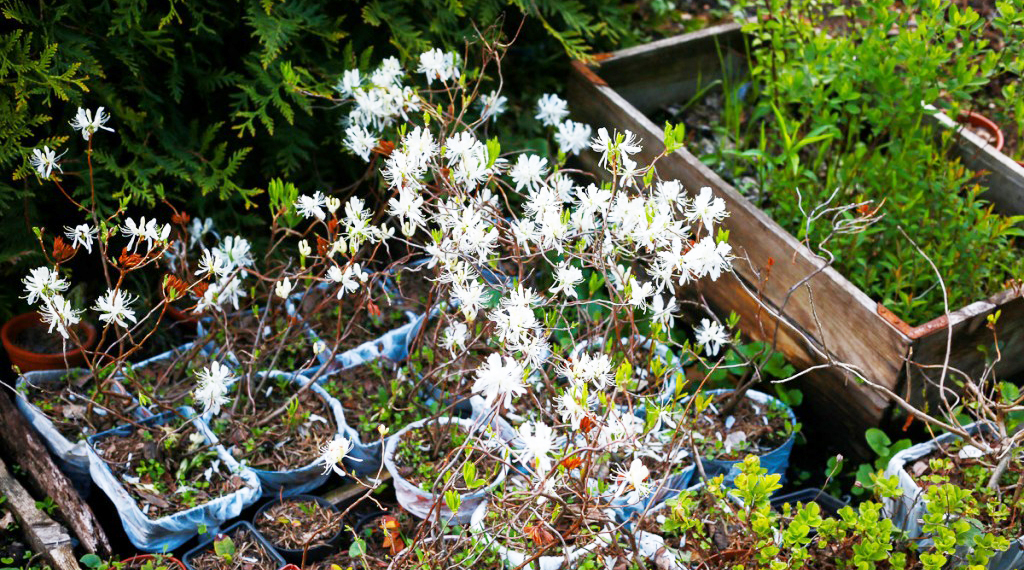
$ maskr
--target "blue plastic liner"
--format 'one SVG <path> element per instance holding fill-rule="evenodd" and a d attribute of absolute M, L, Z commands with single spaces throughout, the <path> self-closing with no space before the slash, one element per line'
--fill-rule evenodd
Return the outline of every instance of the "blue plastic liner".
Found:
<path fill-rule="evenodd" d="M 91 490 L 92 477 L 90 473 L 90 464 L 85 436 L 74 442 L 67 439 L 58 431 L 46 414 L 28 400 L 25 394 L 30 386 L 40 386 L 66 383 L 65 377 L 70 374 L 76 376 L 88 374 L 89 370 L 82 368 L 67 370 L 48 370 L 27 372 L 21 375 L 17 381 L 15 403 L 17 407 L 37 432 L 52 455 L 58 467 L 69 479 L 77 491 L 83 496 L 87 496 Z M 136 409 L 135 416 L 141 418 L 149 415 L 148 411 L 140 407 Z"/>
<path fill-rule="evenodd" d="M 222 446 L 215 446 L 219 458 L 230 471 L 235 473 L 245 482 L 245 486 L 234 492 L 193 508 L 153 520 L 144 514 L 122 483 L 96 451 L 95 444 L 100 439 L 117 435 L 127 435 L 133 431 L 134 426 L 126 425 L 87 438 L 90 463 L 90 472 L 96 485 L 102 489 L 112 501 L 120 517 L 126 533 L 134 546 L 142 551 L 163 553 L 176 549 L 198 533 L 199 525 L 204 525 L 209 533 L 215 534 L 223 523 L 238 516 L 244 508 L 255 502 L 260 496 L 261 487 L 258 476 L 247 468 L 238 464 Z M 143 425 L 167 423 L 177 413 L 190 418 L 196 416 L 190 407 L 181 407 L 175 412 L 166 412 L 142 421 Z M 195 426 L 211 443 L 216 441 L 206 424 L 200 418 L 194 418 Z"/>
<path fill-rule="evenodd" d="M 414 328 L 418 330 L 417 315 L 409 311 L 403 311 L 407 320 L 406 324 L 391 330 L 380 337 L 363 343 L 353 348 L 331 355 L 332 350 L 328 343 L 328 348 L 316 355 L 320 365 L 304 370 L 305 375 L 311 377 L 320 371 L 321 377 L 318 381 L 323 381 L 325 375 L 330 372 L 350 368 L 376 358 L 385 358 L 397 362 L 407 358 L 409 337 Z M 301 320 L 303 316 L 297 307 L 305 293 L 291 295 L 286 309 Z M 312 342 L 322 340 L 318 333 L 303 320 L 303 325 Z M 317 288 L 323 290 L 329 289 L 326 284 L 317 284 Z M 382 285 L 386 291 L 388 286 Z"/>
<path fill-rule="evenodd" d="M 795 440 L 795 434 L 791 434 L 783 444 L 771 451 L 759 456 L 761 467 L 767 470 L 768 474 L 781 474 L 781 482 L 785 481 L 790 456 Z M 738 466 L 743 460 L 710 460 L 702 458 L 703 464 L 706 472 L 710 468 L 725 473 L 725 485 L 732 486 L 735 478 L 739 473 Z M 791 425 L 796 425 L 796 418 L 791 408 L 780 400 L 761 392 L 753 390 L 748 390 L 745 396 L 758 404 L 763 408 L 769 406 L 785 410 Z M 715 395 L 733 392 L 733 389 L 716 389 L 703 392 Z"/>
<path fill-rule="evenodd" d="M 323 485 L 329 477 L 330 471 L 326 471 L 323 463 L 317 457 L 307 466 L 289 470 L 265 470 L 248 466 L 246 467 L 257 475 L 261 484 L 263 497 L 287 497 L 307 493 Z M 339 401 L 328 394 L 320 385 L 314 383 L 308 388 L 324 401 L 330 409 L 335 425 L 335 435 L 345 435 L 344 429 L 346 425 L 343 409 Z M 269 375 L 287 380 L 298 386 L 306 385 L 311 380 L 300 374 L 278 371 L 256 373 L 259 379 Z M 204 415 L 203 420 L 210 423 L 213 418 Z M 211 433 L 212 437 L 219 443 L 215 435 Z"/>

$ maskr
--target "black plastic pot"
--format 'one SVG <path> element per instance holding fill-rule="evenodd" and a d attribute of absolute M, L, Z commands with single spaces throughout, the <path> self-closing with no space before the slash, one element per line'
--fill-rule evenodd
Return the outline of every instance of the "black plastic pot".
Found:
<path fill-rule="evenodd" d="M 787 503 L 795 505 L 798 503 L 807 504 L 813 502 L 817 503 L 821 508 L 825 516 L 832 518 L 836 518 L 840 509 L 847 505 L 849 501 L 843 501 L 833 496 L 818 488 L 806 488 L 790 493 L 771 498 L 770 503 L 773 508 L 778 508 Z"/>
<path fill-rule="evenodd" d="M 252 524 L 262 540 L 271 545 L 282 558 L 287 562 L 298 565 L 302 564 L 303 550 L 283 548 L 272 543 L 270 539 L 260 533 L 258 527 L 258 522 L 268 509 L 283 502 L 304 502 L 315 501 L 321 506 L 336 513 L 340 511 L 334 504 L 321 497 L 312 495 L 297 495 L 270 501 L 257 510 L 253 518 Z M 306 554 L 306 564 L 322 560 L 336 551 L 344 530 L 343 526 L 339 525 L 337 532 L 328 539 L 309 548 Z"/>
<path fill-rule="evenodd" d="M 256 541 L 264 548 L 270 558 L 272 558 L 277 568 L 281 568 L 285 566 L 286 562 L 281 557 L 271 544 L 269 544 L 251 524 L 245 521 L 239 521 L 218 534 L 230 537 L 240 528 L 246 529 L 254 536 Z M 191 560 L 196 556 L 211 548 L 217 536 L 213 536 L 196 547 L 186 553 L 182 558 L 187 570 L 196 570 L 191 564 Z"/>

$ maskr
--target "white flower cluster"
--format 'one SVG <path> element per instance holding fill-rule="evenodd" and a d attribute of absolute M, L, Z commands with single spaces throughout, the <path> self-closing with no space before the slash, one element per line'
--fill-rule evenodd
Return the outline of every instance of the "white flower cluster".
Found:
<path fill-rule="evenodd" d="M 239 310 L 239 300 L 248 296 L 242 284 L 248 273 L 246 269 L 252 266 L 254 262 L 249 241 L 239 236 L 226 236 L 219 244 L 211 249 L 204 248 L 195 272 L 196 276 L 212 278 L 212 283 L 208 286 L 194 309 L 196 314 L 208 311 L 222 310 L 229 302 L 235 310 Z"/>

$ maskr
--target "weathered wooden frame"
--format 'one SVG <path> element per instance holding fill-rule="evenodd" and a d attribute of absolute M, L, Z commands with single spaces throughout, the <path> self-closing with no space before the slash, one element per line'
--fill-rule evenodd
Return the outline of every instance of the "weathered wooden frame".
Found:
<path fill-rule="evenodd" d="M 723 223 L 738 258 L 732 274 L 699 291 L 716 309 L 738 313 L 742 331 L 752 339 L 771 342 L 795 365 L 808 371 L 800 386 L 810 400 L 847 438 L 848 445 L 862 452 L 864 427 L 878 424 L 890 402 L 882 393 L 857 380 L 857 376 L 920 403 L 925 372 L 937 378 L 937 371 L 929 366 L 945 362 L 947 338 L 952 346 L 948 365 L 977 376 L 985 368 L 985 358 L 976 345 L 992 343 L 986 316 L 1001 309 L 998 330 L 1003 347 L 1000 374 L 1011 374 L 1024 369 L 1024 298 L 1019 290 L 1009 290 L 962 308 L 951 308 L 952 313 L 916 327 L 908 324 L 870 298 L 738 192 L 684 148 L 658 162 L 657 171 L 662 179 L 677 179 L 692 193 L 707 185 L 725 200 L 731 216 Z M 663 129 L 647 118 L 647 113 L 670 103 L 689 100 L 708 80 L 745 73 L 745 40 L 738 24 L 728 24 L 602 55 L 592 67 L 575 61 L 569 80 L 568 95 L 574 117 L 595 127 L 628 129 L 643 139 L 642 159 L 649 161 L 663 152 Z M 987 182 L 998 196 L 992 199 L 998 206 L 1024 213 L 1024 169 L 962 128 L 957 150 L 967 167 L 988 170 Z M 597 164 L 593 154 L 582 159 L 590 165 Z"/>

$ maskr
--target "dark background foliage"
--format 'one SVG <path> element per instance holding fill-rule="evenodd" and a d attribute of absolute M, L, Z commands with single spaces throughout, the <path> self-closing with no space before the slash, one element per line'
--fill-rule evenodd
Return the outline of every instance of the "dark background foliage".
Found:
<path fill-rule="evenodd" d="M 343 70 L 357 66 L 367 69 L 389 54 L 409 61 L 431 46 L 464 51 L 467 42 L 489 33 L 516 39 L 503 67 L 507 95 L 513 94 L 507 121 L 511 130 L 530 127 L 532 103 L 542 91 L 560 92 L 568 59 L 638 40 L 629 25 L 636 8 L 610 0 L 375 0 L 367 2 L 332 2 L 325 0 L 131 0 L 44 2 L 1 1 L 4 31 L 0 39 L 0 233 L 0 276 L 12 286 L 0 290 L 0 319 L 26 309 L 19 297 L 21 276 L 44 261 L 31 227 L 44 227 L 46 245 L 66 226 L 84 221 L 52 183 L 39 181 L 27 160 L 33 149 L 45 145 L 67 154 L 62 162 L 64 187 L 78 200 L 89 201 L 85 142 L 67 126 L 78 107 L 108 109 L 115 134 L 102 133 L 93 140 L 97 202 L 109 212 L 125 202 L 129 215 L 170 216 L 166 202 L 185 209 L 193 216 L 212 217 L 219 229 L 251 233 L 268 222 L 265 189 L 273 178 L 294 183 L 303 193 L 321 189 L 340 196 L 353 191 L 367 167 L 341 152 L 341 111 L 303 91 L 328 94 Z"/>

